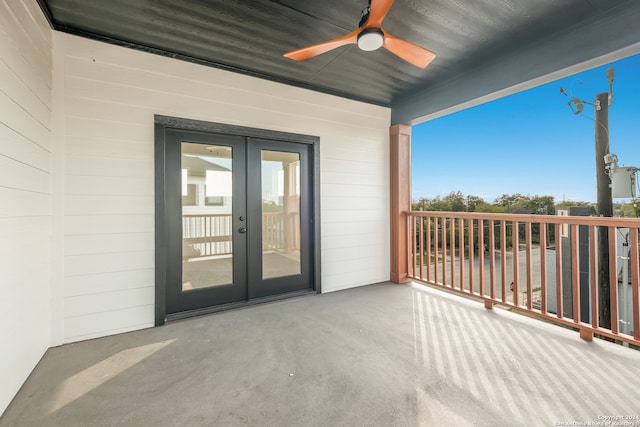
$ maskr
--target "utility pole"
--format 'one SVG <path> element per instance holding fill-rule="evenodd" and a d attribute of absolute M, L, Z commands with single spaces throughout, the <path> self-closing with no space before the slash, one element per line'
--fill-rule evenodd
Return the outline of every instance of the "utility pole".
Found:
<path fill-rule="evenodd" d="M 608 111 L 610 93 L 604 92 L 596 94 L 594 103 L 595 115 L 595 151 L 597 186 L 597 215 L 603 217 L 613 217 L 612 193 L 610 184 L 611 182 L 605 168 L 605 157 L 609 152 Z M 598 227 L 598 279 L 599 325 L 604 328 L 611 329 L 610 305 L 610 289 L 609 258 L 608 227 Z"/>
<path fill-rule="evenodd" d="M 613 217 L 613 207 L 611 181 L 608 173 L 610 166 L 605 159 L 610 157 L 609 142 L 608 110 L 613 98 L 613 84 L 615 72 L 612 66 L 605 71 L 609 85 L 609 92 L 605 92 L 596 94 L 593 104 L 595 112 L 595 150 L 597 189 L 597 199 L 596 212 L 599 217 Z M 599 326 L 607 329 L 611 329 L 611 316 L 610 293 L 611 286 L 617 286 L 617 283 L 610 283 L 609 261 L 610 257 L 608 237 L 608 227 L 598 227 L 597 240 L 598 263 L 597 268 L 599 316 Z M 567 103 L 575 115 L 582 114 L 585 104 L 591 104 L 574 97 Z M 561 86 L 560 93 L 564 95 L 569 96 Z"/>

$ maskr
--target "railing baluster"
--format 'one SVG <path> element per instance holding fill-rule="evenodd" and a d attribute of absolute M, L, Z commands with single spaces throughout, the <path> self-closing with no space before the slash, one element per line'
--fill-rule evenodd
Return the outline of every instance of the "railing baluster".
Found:
<path fill-rule="evenodd" d="M 501 219 L 500 226 L 500 240 L 501 262 L 502 290 L 502 302 L 505 303 L 507 299 L 506 296 L 507 282 L 506 247 L 506 221 Z"/>
<path fill-rule="evenodd" d="M 458 229 L 458 242 L 459 250 L 458 248 L 459 258 L 459 284 L 460 290 L 464 291 L 465 289 L 464 282 L 465 284 L 465 279 L 464 275 L 465 269 L 464 267 L 465 261 L 464 262 L 465 256 L 464 233 L 464 219 L 459 217 L 458 224 L 459 224 Z"/>
<path fill-rule="evenodd" d="M 495 260 L 495 224 L 494 220 L 490 220 L 489 227 L 489 241 L 490 248 L 489 252 L 490 260 L 490 295 L 491 299 L 496 300 L 496 283 Z"/>
<path fill-rule="evenodd" d="M 416 278 L 416 274 L 415 270 L 416 266 L 416 223 L 417 217 L 411 217 L 411 239 L 410 237 L 411 252 L 412 256 L 410 258 L 411 262 L 409 267 L 411 268 L 407 271 L 411 272 L 413 278 Z"/>
<path fill-rule="evenodd" d="M 456 222 L 454 218 L 450 218 L 450 237 L 449 235 L 450 240 L 449 244 L 450 264 L 450 275 L 451 273 L 450 281 L 451 287 L 455 289 L 455 250 L 456 246 L 455 231 L 456 228 L 455 224 Z"/>
<path fill-rule="evenodd" d="M 420 258 L 419 267 L 419 276 L 421 280 L 424 280 L 423 266 L 424 264 L 424 243 L 425 245 L 424 238 L 424 217 L 418 217 L 419 221 L 419 230 L 420 234 L 419 243 L 419 260 Z"/>
<path fill-rule="evenodd" d="M 209 253 L 207 252 L 211 249 L 208 243 L 209 239 L 208 237 L 209 233 L 207 231 L 207 218 L 206 216 L 202 216 L 200 220 L 200 229 L 201 235 L 205 237 L 203 245 L 205 253 Z"/>
<path fill-rule="evenodd" d="M 541 277 L 540 281 L 541 305 L 540 309 L 542 314 L 547 314 L 547 229 L 548 223 L 540 223 L 540 273 Z"/>
<path fill-rule="evenodd" d="M 558 318 L 564 317 L 563 291 L 562 264 L 562 242 L 561 237 L 562 225 L 558 223 L 559 224 L 555 224 L 555 236 L 556 258 L 555 262 L 556 264 L 556 314 Z"/>
<path fill-rule="evenodd" d="M 580 323 L 580 280 L 579 257 L 579 243 L 578 224 L 571 224 L 570 228 L 571 238 L 570 244 L 571 248 L 571 269 L 572 275 L 571 279 L 572 287 L 572 295 L 573 319 L 575 323 Z"/>
<path fill-rule="evenodd" d="M 589 259 L 590 265 L 591 307 L 591 323 L 592 327 L 597 328 L 599 327 L 599 308 L 598 285 L 598 276 L 597 272 L 598 260 L 596 236 L 596 227 L 590 224 L 589 229 L 589 252 L 590 254 Z"/>
<path fill-rule="evenodd" d="M 442 240 L 441 244 L 442 250 L 442 281 L 443 285 L 447 286 L 446 280 L 447 276 L 446 267 L 446 261 L 447 251 L 446 247 L 447 239 L 446 235 L 447 229 L 447 225 L 446 217 L 442 217 Z"/>
<path fill-rule="evenodd" d="M 469 271 L 469 292 L 473 294 L 474 292 L 474 231 L 474 220 L 469 218 L 468 223 L 468 249 Z"/>
<path fill-rule="evenodd" d="M 525 227 L 526 227 L 525 234 L 526 256 L 526 278 L 527 288 L 526 292 L 527 296 L 527 308 L 531 311 L 533 304 L 533 293 L 532 289 L 533 285 L 532 268 L 532 226 L 531 222 L 527 221 Z"/>
<path fill-rule="evenodd" d="M 433 218 L 434 224 L 434 263 L 433 261 L 434 267 L 434 282 L 438 284 L 438 266 L 439 248 L 438 250 L 439 242 L 439 224 L 440 220 L 437 216 Z"/>
<path fill-rule="evenodd" d="M 484 239 L 484 223 L 483 219 L 478 219 L 478 238 L 479 268 L 479 294 L 484 296 L 485 292 L 485 288 L 484 287 L 485 283 L 484 276 L 485 272 L 484 263 L 485 248 Z"/>
<path fill-rule="evenodd" d="M 640 268 L 639 264 L 640 258 L 638 249 L 638 228 L 634 227 L 630 227 L 630 250 L 631 270 L 632 302 L 632 316 L 633 336 L 636 340 L 640 340 L 640 298 L 639 294 L 640 278 Z"/>
<path fill-rule="evenodd" d="M 609 263 L 609 274 L 610 298 L 611 331 L 615 334 L 619 334 L 619 321 L 618 298 L 618 281 L 616 263 L 617 265 L 616 254 L 616 232 L 617 230 L 615 226 L 609 226 L 608 229 Z"/>
<path fill-rule="evenodd" d="M 425 244 L 426 246 L 426 259 L 425 263 L 426 273 L 426 281 L 430 281 L 432 276 L 431 275 L 431 241 L 432 243 L 431 234 L 431 224 L 430 217 L 425 217 L 426 227 L 426 237 L 427 239 Z"/>
<path fill-rule="evenodd" d="M 513 270 L 513 284 L 512 299 L 513 305 L 518 306 L 519 304 L 518 291 L 519 293 L 519 221 L 512 221 L 512 248 Z"/>
<path fill-rule="evenodd" d="M 411 233 L 411 240 L 413 251 L 414 256 L 413 257 L 413 263 L 412 267 L 413 273 L 413 277 L 417 277 L 422 275 L 422 272 L 416 274 L 416 268 L 422 269 L 421 263 L 418 260 L 420 253 L 422 249 L 418 247 L 419 240 L 416 235 L 420 231 L 421 231 L 419 226 L 415 221 L 422 221 L 422 218 L 416 216 L 411 223 L 413 227 L 413 233 Z M 418 250 L 415 249 L 418 248 Z"/>

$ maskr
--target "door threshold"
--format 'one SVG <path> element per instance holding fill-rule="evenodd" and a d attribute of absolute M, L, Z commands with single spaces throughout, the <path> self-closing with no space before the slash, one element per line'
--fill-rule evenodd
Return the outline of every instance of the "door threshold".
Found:
<path fill-rule="evenodd" d="M 246 301 L 237 302 L 202 308 L 198 309 L 175 313 L 167 314 L 164 320 L 167 322 L 184 319 L 197 316 L 235 309 L 243 308 L 255 305 L 278 301 L 298 297 L 318 294 L 315 290 L 306 289 L 308 290 L 290 292 L 271 296 L 257 298 Z"/>

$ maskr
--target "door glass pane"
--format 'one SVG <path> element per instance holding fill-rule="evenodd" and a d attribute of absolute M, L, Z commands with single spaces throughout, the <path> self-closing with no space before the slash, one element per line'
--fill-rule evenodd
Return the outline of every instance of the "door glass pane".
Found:
<path fill-rule="evenodd" d="M 197 289 L 233 283 L 232 208 L 232 147 L 188 143 L 182 142 L 182 288 L 183 292 Z"/>
<path fill-rule="evenodd" d="M 300 157 L 299 153 L 293 153 L 262 150 L 261 158 L 262 184 L 262 237 L 263 279 L 290 275 L 301 274 L 300 253 Z"/>

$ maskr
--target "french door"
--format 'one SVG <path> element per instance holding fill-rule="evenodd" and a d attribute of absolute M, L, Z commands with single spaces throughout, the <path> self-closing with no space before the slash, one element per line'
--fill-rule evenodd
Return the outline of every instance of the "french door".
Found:
<path fill-rule="evenodd" d="M 165 169 L 164 186 L 166 254 L 166 316 L 200 312 L 313 290 L 313 174 L 312 145 L 306 144 L 185 130 L 167 129 L 165 133 Z"/>

